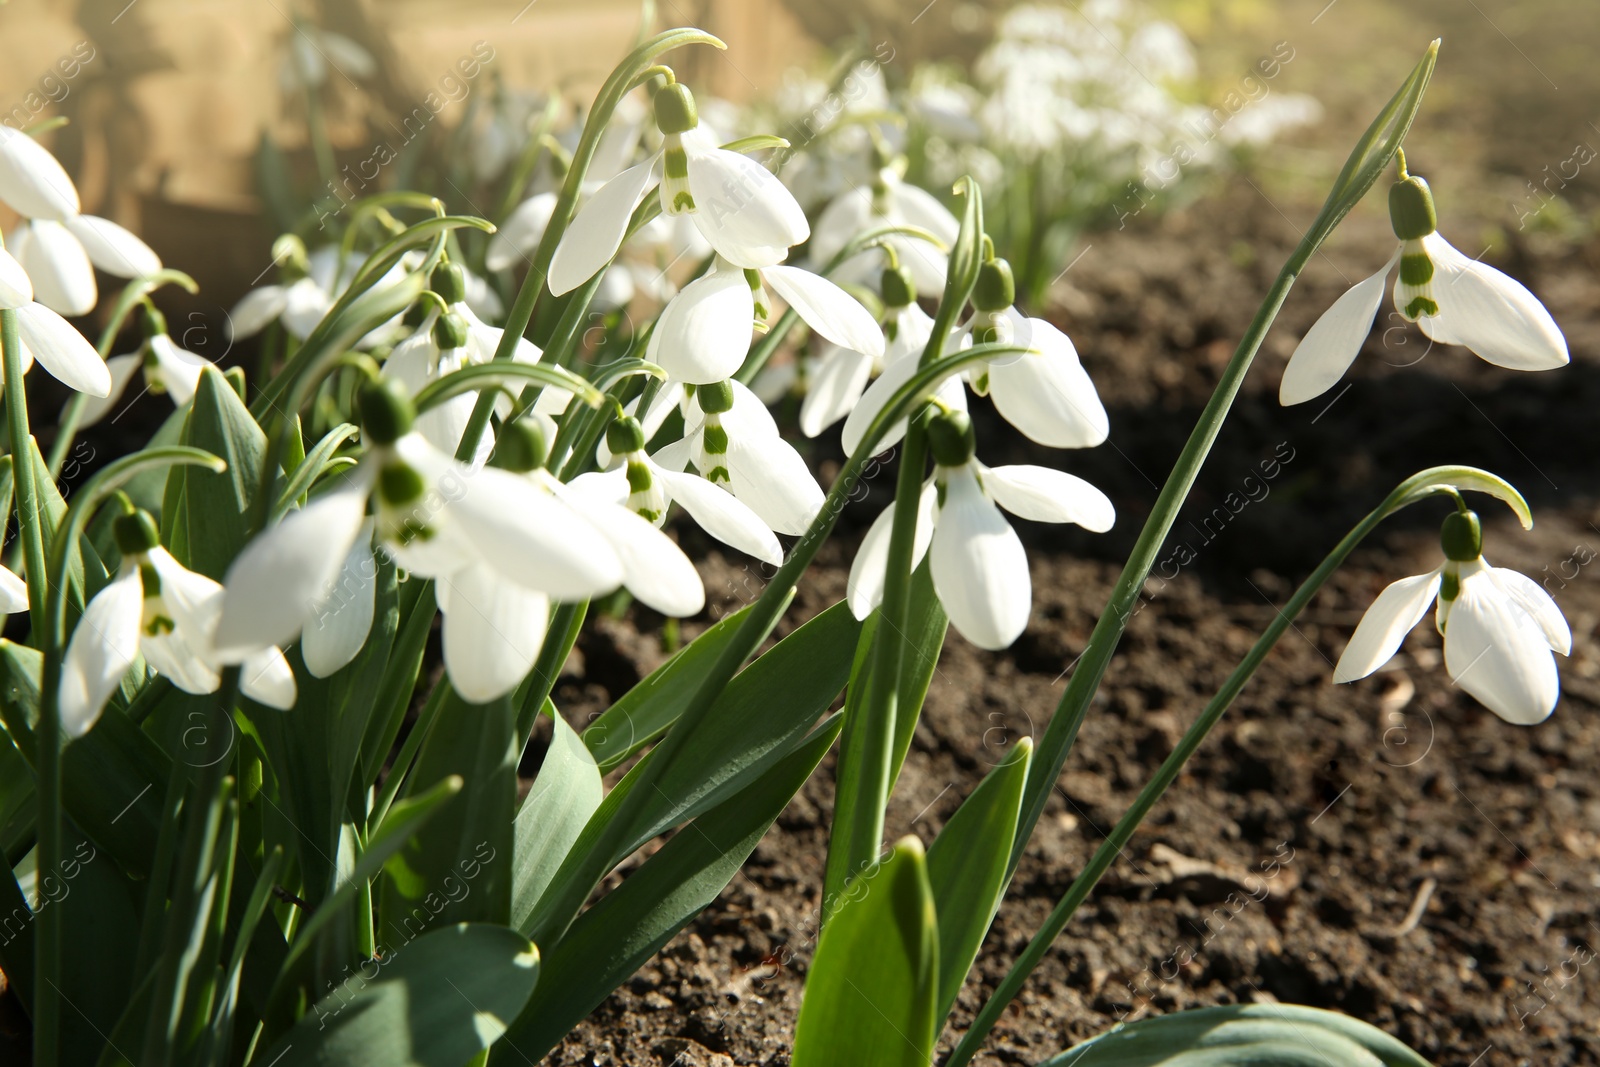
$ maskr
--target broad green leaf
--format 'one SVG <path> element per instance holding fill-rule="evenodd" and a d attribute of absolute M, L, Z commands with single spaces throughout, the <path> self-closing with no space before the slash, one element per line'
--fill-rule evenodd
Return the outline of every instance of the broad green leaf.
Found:
<path fill-rule="evenodd" d="M 632 688 L 582 731 L 582 738 L 603 773 L 610 770 L 650 743 L 676 721 L 691 698 L 701 673 L 727 646 L 749 611 L 747 607 L 720 620 L 688 645 L 681 649 L 637 685 Z"/>
<path fill-rule="evenodd" d="M 62 1033 L 61 1063 L 94 1063 L 105 1041 L 101 1035 L 114 1027 L 133 989 L 138 930 L 138 889 L 118 870 L 109 854 L 78 833 L 69 822 L 64 827 L 63 849 L 59 865 L 54 872 L 39 872 L 34 891 L 44 908 L 61 908 L 60 983 L 63 997 L 71 1006 L 66 1008 Z"/>
<path fill-rule="evenodd" d="M 939 919 L 939 1021 L 946 1019 L 1000 903 L 1032 751 L 1032 739 L 1022 738 L 969 796 L 942 829 L 927 853 L 928 876 Z"/>
<path fill-rule="evenodd" d="M 514 823 L 511 924 L 521 928 L 591 815 L 599 807 L 604 795 L 603 778 L 593 756 L 548 699 L 543 712 L 553 721 L 554 735 L 531 790 L 517 814 Z"/>
<path fill-rule="evenodd" d="M 870 1064 L 874 1067 L 929 1067 L 935 1050 L 939 938 L 923 848 L 914 836 L 902 839 L 882 863 L 847 883 L 836 911 L 824 927 L 808 973 L 791 1056 L 792 1067 L 834 1067 L 839 1064 Z"/>
<path fill-rule="evenodd" d="M 742 789 L 794 748 L 840 693 L 848 674 L 849 656 L 861 626 L 841 602 L 801 626 L 732 679 L 670 765 L 663 767 L 633 820 L 623 846 L 607 860 L 612 866 L 652 837 L 711 808 Z M 595 812 L 557 875 L 557 882 L 583 863 L 591 847 L 655 755 L 654 751 L 635 765 Z M 536 929 L 545 919 L 544 910 L 536 910 L 525 930 Z M 547 906 L 554 893 L 540 902 Z"/>
<path fill-rule="evenodd" d="M 253 1061 L 274 1067 L 460 1067 L 498 1039 L 527 1002 L 539 977 L 539 953 L 532 943 L 508 928 L 487 924 L 462 923 L 433 930 L 391 950 L 385 957 L 363 963 L 350 978 L 318 1001 L 291 1031 Z"/>
<path fill-rule="evenodd" d="M 90 732 L 66 746 L 62 758 L 62 791 L 65 810 L 79 828 L 122 870 L 139 879 L 147 875 L 159 832 L 159 813 L 172 760 L 152 740 L 115 708 L 108 708 Z M 34 726 L 37 720 L 42 656 L 35 650 L 0 639 L 0 717 L 17 748 L 31 765 L 34 755 Z"/>
<path fill-rule="evenodd" d="M 503 1051 L 497 1052 L 495 1063 L 538 1062 L 570 1030 L 716 898 L 737 873 L 766 831 L 813 771 L 839 732 L 837 715 L 751 785 L 703 815 L 671 839 L 616 888 L 575 920 L 564 938 L 547 953 L 542 982 L 514 1026 Z"/>
<path fill-rule="evenodd" d="M 266 438 L 230 383 L 215 367 L 208 365 L 202 370 L 181 442 L 217 456 L 228 464 L 221 474 L 196 466 L 174 466 L 168 475 L 163 507 L 163 532 L 166 546 L 176 559 L 191 569 L 220 581 L 249 536 L 254 496 L 259 490 Z"/>
<path fill-rule="evenodd" d="M 505 922 L 509 918 L 512 880 L 512 826 L 517 793 L 518 750 L 514 742 L 514 713 L 508 696 L 483 705 L 470 704 L 451 691 L 446 697 L 437 725 L 424 741 L 401 795 L 412 796 L 451 776 L 459 776 L 472 786 L 446 812 L 431 821 L 388 864 L 380 881 L 378 941 L 389 946 L 414 938 L 419 931 L 462 921 Z"/>
<path fill-rule="evenodd" d="M 1038 1067 L 1257 1067 L 1429 1067 L 1427 1060 L 1375 1027 L 1336 1012 L 1291 1005 L 1253 1004 L 1233 1005 L 1178 1012 L 1115 1027 L 1052 1058 Z"/>

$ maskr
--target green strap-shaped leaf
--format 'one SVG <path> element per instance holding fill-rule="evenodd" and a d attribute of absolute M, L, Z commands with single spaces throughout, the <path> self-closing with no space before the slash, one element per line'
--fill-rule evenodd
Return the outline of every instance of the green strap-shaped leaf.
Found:
<path fill-rule="evenodd" d="M 749 611 L 747 607 L 720 620 L 669 659 L 625 694 L 582 731 L 582 739 L 603 772 L 616 767 L 651 742 L 675 722 L 690 699 L 701 673 L 729 644 Z"/>
<path fill-rule="evenodd" d="M 928 875 L 939 918 L 939 1021 L 945 1020 L 973 963 L 1000 902 L 1032 751 L 1032 740 L 1024 737 L 1008 752 L 1005 759 L 989 773 L 946 824 L 928 851 Z"/>
<path fill-rule="evenodd" d="M 1332 1011 L 1291 1005 L 1256 1004 L 1225 1006 L 1178 1012 L 1116 1027 L 1051 1058 L 1038 1067 L 1258 1067 L 1429 1067 L 1429 1062 L 1397 1040 L 1366 1023 Z"/>
<path fill-rule="evenodd" d="M 808 974 L 791 1057 L 792 1067 L 836 1067 L 841 1064 L 870 1064 L 874 1067 L 929 1067 L 935 1050 L 939 939 L 924 850 L 915 836 L 900 840 L 886 860 L 845 885 L 836 913 L 826 922 Z"/>
<path fill-rule="evenodd" d="M 837 735 L 840 721 L 837 715 L 751 785 L 704 815 L 668 842 L 617 888 L 577 918 L 564 938 L 548 952 L 540 986 L 496 1055 L 495 1062 L 510 1065 L 538 1062 L 570 1030 L 718 896 L 735 875 L 770 826 L 817 766 Z"/>
<path fill-rule="evenodd" d="M 554 735 L 531 790 L 517 814 L 514 825 L 511 922 L 518 929 L 530 917 L 537 902 L 587 822 L 605 797 L 601 773 L 588 749 L 547 698 L 543 711 L 553 721 Z"/>
<path fill-rule="evenodd" d="M 499 1038 L 524 1006 L 535 987 L 539 971 L 539 952 L 530 942 L 512 930 L 497 925 L 462 923 L 428 932 L 379 960 L 366 962 L 340 986 L 319 1000 L 294 1028 L 252 1062 L 282 1067 L 460 1067 Z"/>
<path fill-rule="evenodd" d="M 175 466 L 169 471 L 162 511 L 166 546 L 179 563 L 219 581 L 248 538 L 253 500 L 259 487 L 267 439 L 230 383 L 214 366 L 203 367 L 181 442 L 217 456 L 228 464 L 220 474 L 197 466 Z"/>

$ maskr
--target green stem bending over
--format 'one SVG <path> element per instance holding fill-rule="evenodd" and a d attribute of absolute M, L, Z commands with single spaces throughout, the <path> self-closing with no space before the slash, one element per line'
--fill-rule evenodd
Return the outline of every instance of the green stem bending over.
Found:
<path fill-rule="evenodd" d="M 1037 749 L 1029 774 L 1009 871 L 1014 870 L 1065 763 L 1086 711 L 1103 677 L 1157 555 L 1193 485 L 1258 350 L 1298 274 L 1337 225 L 1374 184 L 1395 156 L 1418 110 L 1437 58 L 1438 41 L 1433 41 L 1404 84 L 1368 128 L 1348 158 L 1318 216 L 1284 266 L 1247 329 L 1157 499 Z"/>
<path fill-rule="evenodd" d="M 944 1066 L 959 1067 L 969 1062 L 990 1030 L 1084 900 L 1128 844 L 1138 828 L 1286 630 L 1348 556 L 1384 519 L 1409 505 L 1436 495 L 1456 496 L 1459 489 L 1473 489 L 1495 495 L 1511 506 L 1525 526 L 1532 525 L 1527 506 L 1515 489 L 1490 473 L 1467 467 L 1437 467 L 1418 473 L 1402 483 L 1341 540 L 1301 585 L 1244 657 L 1099 847 L 979 1013 Z"/>

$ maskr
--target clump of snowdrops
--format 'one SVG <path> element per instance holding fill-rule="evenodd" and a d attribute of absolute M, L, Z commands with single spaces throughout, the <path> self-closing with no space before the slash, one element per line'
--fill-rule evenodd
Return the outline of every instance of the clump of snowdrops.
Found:
<path fill-rule="evenodd" d="M 236 332 L 268 331 L 258 374 L 218 368 L 176 346 L 149 297 L 164 284 L 193 285 L 120 227 L 81 214 L 69 176 L 27 133 L 0 129 L 0 197 L 28 219 L 0 260 L 0 325 L 10 449 L 1 469 L 21 539 L 20 573 L 0 573 L 6 609 L 29 616 L 26 642 L 0 642 L 5 894 L 0 966 L 28 1009 L 37 1064 L 451 1064 L 536 1061 L 716 897 L 826 753 L 840 746 L 820 935 L 810 962 L 791 1062 L 926 1067 L 1161 544 L 1292 281 L 1321 243 L 1396 160 L 1435 65 L 1436 42 L 1362 137 L 1241 342 L 1158 499 L 1053 717 L 986 776 L 933 839 L 883 843 L 884 812 L 949 625 L 981 648 L 1004 649 L 1028 626 L 1029 567 L 1011 518 L 1107 530 L 1117 518 L 1103 492 L 1053 465 L 987 467 L 968 407 L 989 401 L 1014 429 L 1046 449 L 1092 448 L 1108 436 L 1107 415 L 1066 334 L 1017 308 L 1015 272 L 995 247 L 979 182 L 958 182 L 959 217 L 911 219 L 861 215 L 813 270 L 791 262 L 817 231 L 788 188 L 750 154 L 783 146 L 772 136 L 719 144 L 664 56 L 717 39 L 683 28 L 641 43 L 600 89 L 555 190 L 497 227 L 414 192 L 388 192 L 354 205 L 337 244 L 279 241 L 280 279 L 248 295 L 234 315 Z M 1452 466 L 1407 478 L 1339 543 L 1278 614 L 1117 825 L 943 1061 L 967 1064 L 1031 971 L 1284 630 L 1356 544 L 1391 513 L 1436 497 L 1447 499 L 1440 567 L 1387 589 L 1355 632 L 1335 674 L 1342 681 L 1376 670 L 1435 601 L 1451 676 L 1503 718 L 1533 724 L 1552 712 L 1567 624 L 1534 582 L 1483 562 L 1481 524 L 1463 494 L 1488 494 L 1531 523 L 1523 498 L 1492 473 Z M 1282 381 L 1284 402 L 1305 401 L 1333 385 L 1356 355 L 1397 263 L 1396 305 L 1433 338 L 1521 370 L 1564 364 L 1564 339 L 1533 295 L 1440 237 L 1431 192 L 1400 160 L 1388 201 L 1398 246 L 1390 262 L 1339 300 L 1301 342 Z M 759 597 L 706 630 L 579 733 L 551 701 L 552 685 L 595 601 L 627 595 L 672 620 L 704 610 L 702 579 L 663 525 L 674 513 L 773 569 Z M 1257 1005 L 1178 1013 L 1117 1028 L 1050 1063 L 1150 1062 L 1200 1048 L 1249 1061 L 1420 1064 L 1421 1058 L 1367 1025 L 1316 1009 Z M 892 447 L 898 471 L 894 502 L 870 528 L 852 566 L 848 596 L 758 654 L 876 454 Z M 63 501 L 55 487 L 68 442 L 138 377 L 177 409 L 147 446 L 105 465 Z M 803 328 L 811 375 L 800 423 L 812 437 L 839 427 L 849 458 L 824 489 L 748 383 Z M 675 248 L 700 261 L 647 320 L 588 341 L 594 307 L 615 275 Z M 44 457 L 33 440 L 26 390 L 33 362 L 75 390 Z M 130 281 L 94 347 L 58 315 L 97 300 L 83 257 Z M 532 790 L 519 800 L 517 766 L 541 718 L 551 738 Z M 616 169 L 589 181 L 598 148 L 622 130 Z M 426 646 L 438 618 L 445 672 L 435 684 Z M 110 355 L 125 325 L 139 334 L 134 352 Z M 612 870 L 664 835 L 615 885 Z"/>

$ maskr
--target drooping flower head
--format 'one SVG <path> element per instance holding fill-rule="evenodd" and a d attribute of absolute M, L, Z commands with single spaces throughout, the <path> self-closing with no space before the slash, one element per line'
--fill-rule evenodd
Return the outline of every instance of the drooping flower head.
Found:
<path fill-rule="evenodd" d="M 1428 573 L 1399 580 L 1387 587 L 1367 610 L 1335 668 L 1334 682 L 1350 682 L 1366 677 L 1388 662 L 1427 610 L 1437 600 L 1436 625 L 1444 640 L 1445 667 L 1454 681 L 1502 719 L 1522 726 L 1541 722 L 1551 714 L 1559 698 L 1559 679 L 1553 653 L 1570 654 L 1572 633 L 1555 602 L 1540 585 L 1519 572 L 1491 566 L 1481 557 L 1482 533 L 1478 515 L 1462 508 L 1445 519 L 1440 536 L 1446 562 Z"/>
<path fill-rule="evenodd" d="M 1357 356 L 1381 304 L 1387 275 L 1398 261 L 1400 269 L 1393 288 L 1393 303 L 1401 316 L 1414 323 L 1435 343 L 1464 345 L 1488 363 L 1514 370 L 1548 370 L 1568 364 L 1570 358 L 1565 338 L 1547 310 L 1525 286 L 1500 271 L 1461 253 L 1437 232 L 1437 212 L 1427 181 L 1407 172 L 1403 152 L 1399 156 L 1400 178 L 1389 190 L 1389 213 L 1398 248 L 1382 268 L 1344 293 L 1309 330 L 1292 355 L 1280 385 L 1280 404 L 1292 405 L 1316 398 L 1336 384 Z"/>
<path fill-rule="evenodd" d="M 93 399 L 83 410 L 80 425 L 89 426 L 105 417 L 119 402 L 136 373 L 142 370 L 146 392 L 168 394 L 175 405 L 181 407 L 193 398 L 203 369 L 209 361 L 178 346 L 169 335 L 164 316 L 147 302 L 141 310 L 140 326 L 143 339 L 138 351 L 113 357 L 105 362 L 111 378 L 111 392 L 107 397 Z"/>

